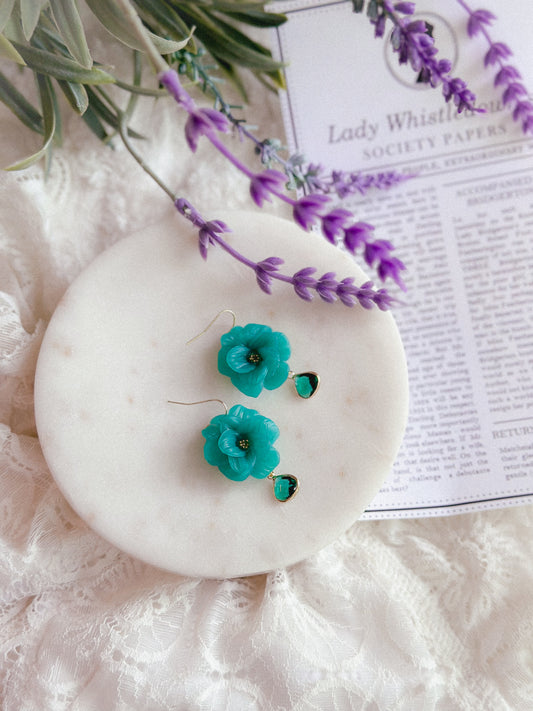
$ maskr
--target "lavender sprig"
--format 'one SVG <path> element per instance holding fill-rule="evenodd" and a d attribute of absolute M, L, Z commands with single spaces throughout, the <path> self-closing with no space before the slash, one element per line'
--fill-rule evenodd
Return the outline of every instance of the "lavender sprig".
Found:
<path fill-rule="evenodd" d="M 304 156 L 298 153 L 290 156 L 285 160 L 278 154 L 282 144 L 276 139 L 267 138 L 261 141 L 243 126 L 239 125 L 239 133 L 255 143 L 257 153 L 260 157 L 262 164 L 269 168 L 276 164 L 280 165 L 288 178 L 287 188 L 294 190 L 303 189 L 307 192 L 321 192 L 325 194 L 335 194 L 341 199 L 356 193 L 364 195 L 371 189 L 385 190 L 390 188 L 414 177 L 414 174 L 392 171 L 377 173 L 363 173 L 359 171 L 350 172 L 337 170 L 328 172 L 319 164 L 307 163 Z M 230 114 L 226 114 L 231 122 L 235 120 Z"/>
<path fill-rule="evenodd" d="M 332 199 L 322 193 L 314 193 L 295 200 L 282 191 L 286 181 L 285 174 L 270 168 L 259 173 L 252 172 L 219 140 L 218 133 L 229 131 L 229 121 L 223 113 L 214 109 L 199 109 L 191 97 L 182 86 L 176 72 L 170 68 L 159 74 L 159 79 L 180 106 L 186 110 L 189 115 L 185 129 L 186 138 L 190 148 L 195 152 L 200 136 L 205 136 L 219 152 L 223 155 L 250 180 L 250 194 L 255 203 L 260 207 L 274 196 L 291 206 L 294 221 L 307 231 L 316 226 L 320 228 L 324 237 L 332 244 L 344 244 L 350 252 L 355 253 L 354 241 L 351 236 L 351 230 L 367 223 L 354 222 L 353 214 L 346 210 L 326 210 Z M 406 268 L 398 258 L 392 258 L 391 253 L 394 248 L 390 242 L 381 239 L 379 249 L 374 250 L 371 259 L 367 258 L 365 248 L 365 259 L 369 265 L 375 268 L 381 280 L 392 279 L 403 289 L 404 285 L 399 273 Z M 366 246 L 369 239 L 360 241 L 361 246 Z M 368 228 L 364 234 L 370 234 Z"/>
<path fill-rule="evenodd" d="M 394 301 L 385 288 L 374 290 L 372 282 L 367 282 L 360 287 L 355 286 L 353 276 L 337 282 L 333 273 L 329 272 L 316 280 L 312 276 L 314 268 L 308 267 L 290 277 L 278 272 L 283 260 L 277 257 L 271 257 L 256 263 L 243 256 L 226 242 L 220 235 L 230 230 L 223 222 L 216 220 L 207 223 L 185 198 L 177 198 L 163 182 L 147 165 L 131 144 L 128 135 L 125 112 L 117 110 L 119 132 L 124 144 L 136 161 L 172 199 L 178 211 L 198 228 L 200 253 L 206 259 L 210 245 L 216 243 L 237 260 L 254 270 L 260 288 L 269 294 L 273 278 L 291 284 L 301 298 L 308 300 L 312 298 L 312 290 L 316 290 L 324 300 L 330 302 L 336 299 L 349 306 L 359 303 L 365 308 L 376 306 L 382 310 L 388 310 Z M 260 201 L 273 194 L 295 206 L 297 202 L 278 192 L 276 171 L 265 171 L 266 175 L 253 175 L 218 139 L 217 132 L 227 131 L 228 121 L 223 114 L 212 109 L 198 109 L 190 96 L 182 87 L 176 72 L 167 66 L 156 49 L 129 0 L 116 0 L 133 32 L 144 48 L 161 82 L 170 94 L 190 114 L 186 124 L 186 138 L 192 150 L 196 150 L 198 138 L 203 135 L 240 170 L 250 178 L 255 200 Z"/>
<path fill-rule="evenodd" d="M 503 104 L 511 109 L 513 120 L 521 123 L 523 133 L 533 133 L 533 104 L 528 98 L 528 92 L 521 80 L 521 75 L 517 68 L 506 62 L 512 55 L 512 51 L 505 43 L 493 41 L 487 28 L 496 18 L 494 14 L 489 11 L 481 9 L 473 11 L 464 0 L 457 0 L 462 8 L 468 13 L 467 32 L 471 39 L 480 34 L 484 37 L 489 46 L 484 58 L 484 67 L 496 66 L 498 70 L 493 83 L 496 88 L 503 87 Z"/>
<path fill-rule="evenodd" d="M 191 222 L 199 231 L 199 249 L 202 257 L 206 259 L 210 245 L 217 244 L 234 258 L 254 271 L 258 285 L 266 294 L 271 294 L 273 280 L 277 280 L 291 285 L 298 296 L 305 301 L 312 301 L 314 291 L 327 303 L 338 301 L 351 308 L 358 302 L 364 309 L 370 309 L 376 306 L 383 311 L 388 311 L 395 301 L 385 288 L 375 289 L 371 280 L 360 286 L 355 285 L 353 276 L 338 281 L 334 272 L 329 272 L 315 279 L 316 268 L 306 267 L 289 276 L 278 271 L 284 262 L 278 257 L 270 257 L 258 262 L 254 262 L 241 254 L 221 236 L 231 230 L 225 223 L 219 220 L 206 221 L 192 205 L 185 198 L 178 198 L 174 202 L 178 212 Z"/>
<path fill-rule="evenodd" d="M 364 196 L 370 189 L 385 190 L 414 177 L 414 174 L 391 171 L 380 173 L 364 173 L 357 171 L 349 172 L 334 170 L 327 174 L 322 166 L 306 162 L 303 155 L 295 154 L 285 159 L 279 154 L 283 144 L 277 139 L 267 138 L 260 141 L 247 126 L 245 119 L 235 117 L 232 110 L 237 107 L 230 105 L 224 98 L 215 80 L 190 52 L 183 50 L 179 55 L 184 58 L 179 66 L 181 71 L 188 71 L 194 82 L 200 81 L 203 93 L 211 92 L 215 99 L 214 107 L 224 114 L 241 139 L 250 140 L 255 146 L 255 150 L 264 166 L 271 169 L 275 165 L 280 165 L 288 178 L 287 189 L 292 190 L 303 189 L 307 192 L 322 192 L 326 194 L 334 193 L 341 199 L 351 194 L 359 193 Z"/>
<path fill-rule="evenodd" d="M 304 156 L 298 153 L 291 156 L 286 160 L 280 157 L 278 151 L 281 145 L 278 140 L 268 139 L 261 141 L 254 139 L 256 143 L 256 150 L 260 156 L 262 164 L 270 168 L 276 163 L 281 164 L 285 173 L 289 179 L 287 187 L 294 190 L 303 189 L 307 192 L 318 192 L 326 194 L 334 194 L 341 199 L 353 194 L 365 195 L 370 189 L 386 190 L 405 181 L 416 177 L 414 173 L 400 173 L 396 171 L 392 171 L 373 173 L 364 173 L 360 171 L 350 171 L 334 170 L 328 173 L 321 164 L 307 163 Z"/>
<path fill-rule="evenodd" d="M 478 112 L 484 111 L 475 107 L 475 96 L 467 87 L 463 79 L 450 77 L 451 63 L 448 59 L 436 59 L 438 51 L 424 21 L 408 19 L 415 11 L 415 2 L 398 2 L 393 4 L 390 0 L 371 0 L 368 7 L 368 14 L 375 29 L 375 37 L 382 37 L 385 31 L 386 19 L 390 19 L 395 26 L 391 36 L 391 40 L 394 51 L 398 53 L 400 64 L 410 64 L 414 71 L 419 73 L 420 80 L 429 84 L 433 87 L 441 85 L 444 97 L 447 102 L 453 100 L 459 113 L 465 109 Z"/>

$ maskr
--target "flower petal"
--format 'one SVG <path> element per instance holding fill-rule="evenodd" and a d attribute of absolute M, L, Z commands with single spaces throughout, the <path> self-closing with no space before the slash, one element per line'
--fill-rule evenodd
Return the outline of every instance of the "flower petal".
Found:
<path fill-rule="evenodd" d="M 246 456 L 246 450 L 240 448 L 237 444 L 237 442 L 240 436 L 239 433 L 232 429 L 228 429 L 221 433 L 218 439 L 218 447 L 221 452 L 229 458 L 241 458 Z"/>
<path fill-rule="evenodd" d="M 268 374 L 264 380 L 264 387 L 268 390 L 273 390 L 279 387 L 287 380 L 290 368 L 287 363 L 280 363 L 279 367 L 273 372 L 268 372 Z"/>
<path fill-rule="evenodd" d="M 220 468 L 223 465 L 228 462 L 228 458 L 220 450 L 218 446 L 218 437 L 207 439 L 204 445 L 204 457 L 209 464 Z"/>
<path fill-rule="evenodd" d="M 257 368 L 257 364 L 248 361 L 248 357 L 251 351 L 247 346 L 241 345 L 231 347 L 226 355 L 226 362 L 231 370 L 237 373 L 248 373 L 253 371 Z"/>
<path fill-rule="evenodd" d="M 241 342 L 246 344 L 251 349 L 257 349 L 269 342 L 269 339 L 272 333 L 272 329 L 268 326 L 259 324 L 250 323 L 243 327 L 242 338 Z"/>
<path fill-rule="evenodd" d="M 263 388 L 264 380 L 267 374 L 267 369 L 265 365 L 261 363 L 250 373 L 233 373 L 231 377 L 232 384 L 242 393 L 250 397 L 258 397 Z"/>
<path fill-rule="evenodd" d="M 253 453 L 249 453 L 244 458 L 229 458 L 228 462 L 234 475 L 231 479 L 239 481 L 246 479 L 252 472 L 256 461 L 256 457 Z"/>
<path fill-rule="evenodd" d="M 258 454 L 253 468 L 251 474 L 253 477 L 258 479 L 265 478 L 279 465 L 280 460 L 280 456 L 278 451 L 272 447 L 264 449 Z"/>

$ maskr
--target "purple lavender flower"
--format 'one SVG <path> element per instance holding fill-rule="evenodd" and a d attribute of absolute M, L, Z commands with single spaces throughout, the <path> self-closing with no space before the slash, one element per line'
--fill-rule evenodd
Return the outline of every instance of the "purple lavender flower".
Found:
<path fill-rule="evenodd" d="M 295 221 L 305 230 L 309 230 L 320 216 L 320 211 L 325 204 L 329 202 L 329 198 L 324 195 L 318 194 L 312 194 L 303 197 L 298 200 L 294 201 L 293 208 L 293 216 Z"/>
<path fill-rule="evenodd" d="M 298 296 L 304 300 L 311 301 L 313 297 L 310 289 L 316 288 L 316 281 L 312 276 L 317 270 L 313 267 L 307 267 L 296 272 L 293 276 L 293 287 Z"/>
<path fill-rule="evenodd" d="M 182 86 L 178 76 L 176 72 L 171 69 L 160 74 L 158 78 L 161 83 L 175 100 L 180 105 L 188 112 L 194 110 L 195 104 L 192 98 Z"/>
<path fill-rule="evenodd" d="M 369 266 L 372 266 L 376 260 L 387 258 L 394 246 L 387 240 L 376 240 L 373 242 L 365 244 L 365 260 Z"/>
<path fill-rule="evenodd" d="M 467 24 L 467 34 L 472 38 L 482 30 L 483 25 L 489 24 L 496 19 L 494 14 L 486 10 L 480 9 L 471 13 Z"/>
<path fill-rule="evenodd" d="M 458 0 L 459 3 L 468 14 L 467 31 L 469 36 L 473 37 L 479 34 L 483 35 L 489 46 L 484 58 L 484 67 L 498 66 L 499 70 L 494 80 L 494 87 L 504 87 L 503 98 L 503 103 L 511 108 L 513 120 L 521 122 L 523 133 L 533 132 L 533 103 L 527 98 L 528 92 L 525 86 L 518 81 L 521 77 L 520 73 L 514 66 L 505 63 L 512 55 L 511 49 L 505 44 L 501 42 L 493 42 L 489 33 L 488 28 L 496 18 L 494 14 L 489 11 L 481 9 L 473 11 L 464 0 Z"/>
<path fill-rule="evenodd" d="M 345 225 L 352 217 L 352 213 L 347 210 L 341 208 L 337 208 L 321 217 L 322 232 L 328 241 L 334 245 L 336 242 L 336 237 L 342 232 Z"/>
<path fill-rule="evenodd" d="M 386 256 L 380 260 L 377 270 L 378 275 L 383 282 L 390 277 L 399 285 L 402 290 L 406 291 L 406 287 L 401 277 L 400 272 L 405 270 L 405 266 L 401 260 L 396 257 Z"/>
<path fill-rule="evenodd" d="M 160 79 L 174 97 L 189 113 L 185 131 L 188 143 L 192 150 L 196 150 L 198 139 L 202 134 L 235 166 L 250 179 L 250 190 L 252 198 L 260 206 L 274 194 L 292 206 L 294 220 L 306 231 L 319 220 L 324 234 L 329 241 L 335 243 L 342 232 L 344 242 L 354 248 L 357 239 L 356 232 L 366 233 L 372 228 L 364 223 L 347 226 L 353 216 L 350 211 L 339 208 L 322 215 L 322 209 L 331 199 L 323 194 L 314 193 L 295 200 L 279 192 L 286 175 L 270 168 L 258 174 L 253 174 L 219 140 L 217 132 L 227 130 L 229 125 L 227 117 L 214 109 L 198 109 L 180 84 L 177 74 L 172 69 L 160 74 Z M 330 302 L 338 298 L 352 306 L 357 300 L 367 309 L 369 303 L 385 308 L 388 303 L 385 290 L 374 291 L 372 285 L 359 288 L 353 284 L 353 279 L 336 283 L 332 272 L 328 273 L 320 280 L 314 279 L 315 268 L 307 267 L 297 272 L 291 277 L 280 273 L 278 268 L 284 261 L 274 256 L 257 263 L 245 257 L 228 244 L 220 235 L 231 230 L 223 222 L 216 220 L 207 223 L 186 200 L 180 198 L 175 201 L 176 208 L 199 229 L 199 248 L 202 258 L 206 259 L 210 245 L 217 244 L 242 264 L 254 270 L 259 287 L 266 293 L 271 293 L 273 279 L 290 283 L 299 297 L 305 300 L 312 300 L 314 290 L 325 300 Z M 376 258 L 383 264 L 377 274 L 396 278 L 402 265 L 400 260 L 390 259 L 389 253 L 393 246 L 383 241 L 371 244 L 366 236 L 365 254 L 379 255 L 366 260 L 371 266 Z M 381 250 L 380 243 L 389 245 L 386 251 Z"/>
<path fill-rule="evenodd" d="M 367 241 L 364 250 L 364 258 L 367 264 L 372 267 L 377 262 L 376 270 L 381 280 L 384 281 L 388 278 L 392 278 L 402 290 L 406 290 L 405 285 L 400 275 L 401 271 L 405 270 L 405 266 L 401 260 L 390 255 L 394 248 L 389 240 L 376 240 L 372 242 Z"/>
<path fill-rule="evenodd" d="M 484 66 L 487 67 L 495 64 L 500 62 L 501 60 L 506 59 L 512 55 L 512 52 L 509 47 L 505 44 L 501 42 L 491 43 L 491 44 L 485 56 L 484 61 Z"/>
<path fill-rule="evenodd" d="M 241 254 L 225 241 L 221 235 L 231 229 L 220 220 L 205 221 L 198 212 L 187 200 L 180 198 L 175 201 L 176 208 L 184 216 L 200 231 L 200 250 L 204 259 L 207 254 L 207 247 L 211 244 L 217 244 L 232 257 L 255 272 L 257 283 L 265 293 L 270 294 L 273 279 L 292 285 L 296 294 L 304 300 L 311 301 L 315 290 L 325 302 L 332 303 L 338 299 L 343 303 L 351 307 L 358 303 L 365 308 L 376 306 L 382 310 L 388 310 L 394 303 L 393 297 L 384 289 L 374 290 L 372 282 L 368 282 L 359 287 L 355 285 L 353 276 L 338 282 L 333 272 L 326 273 L 318 280 L 313 276 L 317 270 L 313 267 L 304 267 L 291 276 L 280 273 L 279 268 L 284 261 L 277 257 L 271 257 L 256 263 Z"/>
<path fill-rule="evenodd" d="M 504 65 L 499 71 L 496 76 L 494 80 L 494 86 L 498 87 L 502 85 L 506 85 L 515 79 L 521 79 L 521 74 L 515 67 L 511 65 Z"/>
<path fill-rule="evenodd" d="M 283 259 L 276 257 L 270 257 L 258 263 L 255 267 L 256 279 L 259 286 L 266 294 L 271 294 L 272 276 L 274 273 L 279 271 L 279 267 L 284 263 Z"/>
<path fill-rule="evenodd" d="M 215 243 L 213 237 L 214 234 L 220 234 L 226 232 L 231 232 L 230 228 L 223 222 L 219 220 L 214 220 L 200 225 L 199 234 L 199 247 L 201 255 L 205 261 L 207 258 L 208 246 Z"/>
<path fill-rule="evenodd" d="M 353 307 L 357 301 L 357 294 L 360 290 L 355 286 L 353 277 L 346 277 L 337 286 L 336 292 L 341 302 L 348 307 Z M 364 295 L 365 283 L 361 288 L 363 291 L 363 307 L 367 308 L 366 301 Z"/>
<path fill-rule="evenodd" d="M 189 117 L 185 126 L 185 133 L 186 139 L 191 151 L 196 152 L 199 137 L 203 135 L 210 136 L 218 131 L 225 132 L 229 131 L 229 123 L 226 117 L 221 113 L 213 109 L 208 108 L 194 109 L 189 110 Z"/>
<path fill-rule="evenodd" d="M 396 24 L 391 36 L 392 47 L 398 54 L 400 64 L 410 64 L 414 71 L 418 73 L 420 80 L 428 83 L 433 87 L 442 85 L 445 101 L 453 100 L 459 113 L 464 109 L 475 111 L 482 111 L 474 106 L 475 97 L 462 80 L 450 77 L 451 63 L 447 60 L 436 60 L 437 50 L 434 45 L 434 40 L 428 33 L 427 24 L 421 20 L 410 21 L 400 14 L 410 16 L 414 10 L 414 3 L 398 3 L 394 5 L 388 0 L 382 0 L 382 13 L 371 19 L 376 28 L 376 33 L 381 30 L 380 21 L 387 16 Z"/>
<path fill-rule="evenodd" d="M 344 230 L 344 244 L 346 248 L 350 253 L 355 254 L 356 250 L 367 243 L 373 236 L 374 227 L 370 224 L 365 222 L 357 222 Z"/>
<path fill-rule="evenodd" d="M 265 200 L 271 201 L 271 194 L 277 192 L 283 186 L 286 181 L 286 176 L 281 172 L 271 169 L 267 169 L 261 173 L 253 175 L 250 184 L 250 194 L 255 203 L 261 208 Z"/>
<path fill-rule="evenodd" d="M 334 303 L 337 299 L 336 293 L 337 283 L 334 272 L 327 272 L 316 281 L 316 291 L 321 298 L 328 303 Z"/>

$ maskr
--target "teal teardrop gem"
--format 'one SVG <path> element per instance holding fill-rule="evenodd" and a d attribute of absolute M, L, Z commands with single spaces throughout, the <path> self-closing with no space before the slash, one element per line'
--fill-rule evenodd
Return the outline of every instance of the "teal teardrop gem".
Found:
<path fill-rule="evenodd" d="M 294 374 L 292 378 L 294 382 L 297 393 L 301 398 L 308 399 L 314 395 L 318 389 L 320 382 L 320 378 L 316 372 L 306 372 L 304 373 Z"/>
<path fill-rule="evenodd" d="M 295 495 L 299 488 L 299 483 L 297 478 L 291 475 L 270 475 L 270 477 L 273 481 L 274 495 L 277 501 L 284 502 L 289 501 Z"/>

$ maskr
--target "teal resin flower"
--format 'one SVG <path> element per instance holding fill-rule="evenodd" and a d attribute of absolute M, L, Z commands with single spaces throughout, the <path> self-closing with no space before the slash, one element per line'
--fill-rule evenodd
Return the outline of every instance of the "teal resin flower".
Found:
<path fill-rule="evenodd" d="M 279 435 L 279 430 L 274 422 L 255 411 L 240 405 L 234 405 L 227 414 L 214 417 L 208 426 L 201 431 L 205 438 L 204 457 L 209 464 L 217 467 L 228 478 L 235 481 L 241 481 L 250 476 L 260 479 L 265 478 L 276 468 L 280 460 L 279 452 L 272 446 Z"/>
<path fill-rule="evenodd" d="M 289 374 L 289 367 L 287 362 L 291 354 L 289 342 L 285 335 L 279 332 L 273 332 L 270 327 L 258 324 L 248 324 L 244 326 L 236 326 L 221 337 L 221 348 L 218 355 L 218 368 L 220 373 L 231 378 L 232 384 L 244 394 L 251 397 L 257 397 L 264 388 L 271 390 L 278 388 L 284 383 Z"/>

